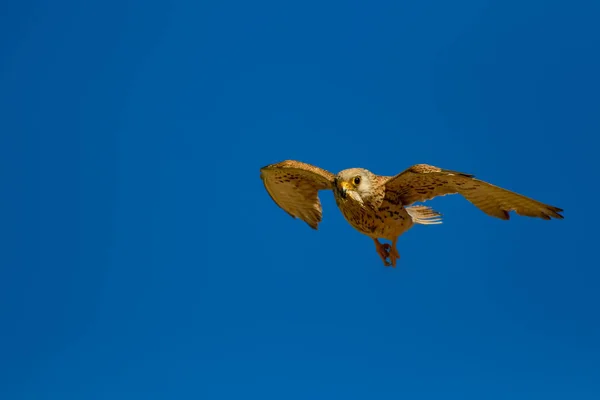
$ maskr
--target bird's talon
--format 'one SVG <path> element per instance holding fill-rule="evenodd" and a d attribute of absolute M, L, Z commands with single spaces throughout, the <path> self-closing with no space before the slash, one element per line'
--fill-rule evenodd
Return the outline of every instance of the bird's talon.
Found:
<path fill-rule="evenodd" d="M 378 255 L 379 255 L 383 262 L 385 267 L 392 266 L 393 266 L 394 262 L 394 260 L 390 257 L 390 253 L 391 247 L 389 244 L 385 243 L 386 244 L 382 244 L 376 239 L 374 239 Z"/>

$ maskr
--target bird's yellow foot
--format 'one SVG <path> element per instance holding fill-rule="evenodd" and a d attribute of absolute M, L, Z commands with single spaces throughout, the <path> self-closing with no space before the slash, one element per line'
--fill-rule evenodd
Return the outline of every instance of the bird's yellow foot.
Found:
<path fill-rule="evenodd" d="M 395 240 L 392 246 L 387 245 L 389 246 L 388 252 L 389 256 L 389 257 L 391 261 L 391 266 L 395 268 L 397 260 L 400 259 L 400 256 L 395 244 Z"/>
<path fill-rule="evenodd" d="M 386 259 L 390 258 L 390 250 L 391 246 L 388 244 L 381 244 L 377 239 L 373 239 L 376 247 L 377 252 L 386 267 L 388 266 L 392 266 L 395 261 L 393 258 L 391 263 Z"/>

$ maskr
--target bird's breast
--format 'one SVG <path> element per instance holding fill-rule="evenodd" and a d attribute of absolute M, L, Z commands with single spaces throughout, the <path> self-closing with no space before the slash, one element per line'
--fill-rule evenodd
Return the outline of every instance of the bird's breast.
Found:
<path fill-rule="evenodd" d="M 382 204 L 380 208 L 376 209 L 353 202 L 340 200 L 335 199 L 345 218 L 352 226 L 360 232 L 371 237 L 378 238 L 392 239 L 399 236 L 412 226 L 413 222 L 411 217 L 401 205 Z"/>

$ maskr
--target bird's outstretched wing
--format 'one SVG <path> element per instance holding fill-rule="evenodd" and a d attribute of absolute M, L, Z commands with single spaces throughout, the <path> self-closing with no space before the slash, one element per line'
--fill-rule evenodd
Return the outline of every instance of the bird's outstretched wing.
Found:
<path fill-rule="evenodd" d="M 299 217 L 315 230 L 322 218 L 322 209 L 318 194 L 318 190 L 332 189 L 334 176 L 332 173 L 312 165 L 292 160 L 288 160 L 261 168 L 261 178 L 267 191 L 276 204 L 294 218 Z"/>
<path fill-rule="evenodd" d="M 385 198 L 392 202 L 399 202 L 406 206 L 418 201 L 424 201 L 439 196 L 459 193 L 476 206 L 487 214 L 505 220 L 509 219 L 509 212 L 514 211 L 519 215 L 542 218 L 547 220 L 554 218 L 562 219 L 562 209 L 548 205 L 524 196 L 477 179 L 471 175 L 439 168 L 434 166 L 423 164 L 418 164 L 393 177 L 384 178 L 383 182 L 386 190 Z"/>

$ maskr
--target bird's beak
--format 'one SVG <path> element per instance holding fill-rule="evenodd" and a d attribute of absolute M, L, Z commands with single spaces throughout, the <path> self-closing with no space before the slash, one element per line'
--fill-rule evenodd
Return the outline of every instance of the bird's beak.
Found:
<path fill-rule="evenodd" d="M 343 199 L 346 199 L 347 195 L 347 191 L 351 190 L 352 189 L 350 184 L 349 183 L 344 181 L 345 182 L 341 182 L 339 186 L 340 188 L 340 193 Z"/>

